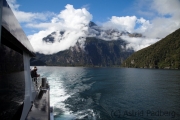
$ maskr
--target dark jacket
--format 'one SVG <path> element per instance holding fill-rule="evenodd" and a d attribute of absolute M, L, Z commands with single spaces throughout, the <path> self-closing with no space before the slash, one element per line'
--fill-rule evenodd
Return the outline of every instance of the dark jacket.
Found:
<path fill-rule="evenodd" d="M 31 78 L 39 77 L 38 76 L 37 71 L 35 70 L 31 70 Z"/>

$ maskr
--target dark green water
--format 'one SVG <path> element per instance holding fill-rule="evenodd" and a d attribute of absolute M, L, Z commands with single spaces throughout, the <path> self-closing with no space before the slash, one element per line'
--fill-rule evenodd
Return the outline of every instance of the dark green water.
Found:
<path fill-rule="evenodd" d="M 51 99 L 51 105 L 54 106 L 54 110 L 55 120 L 109 120 L 180 120 L 180 70 L 167 70 L 145 69 L 121 68 L 92 68 L 70 67 L 38 67 L 38 71 L 43 77 L 47 77 L 51 88 L 50 95 Z"/>

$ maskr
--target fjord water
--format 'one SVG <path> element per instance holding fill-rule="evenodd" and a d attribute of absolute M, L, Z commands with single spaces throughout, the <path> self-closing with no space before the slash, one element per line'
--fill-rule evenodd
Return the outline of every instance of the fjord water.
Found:
<path fill-rule="evenodd" d="M 143 119 L 156 120 L 176 120 L 180 119 L 180 70 L 169 70 L 147 69 L 123 68 L 97 68 L 75 67 L 38 67 L 38 73 L 40 73 L 42 77 L 47 77 L 48 81 L 50 85 L 50 105 L 54 106 L 54 110 L 55 120 L 94 120 L 138 120 L 145 120 Z"/>

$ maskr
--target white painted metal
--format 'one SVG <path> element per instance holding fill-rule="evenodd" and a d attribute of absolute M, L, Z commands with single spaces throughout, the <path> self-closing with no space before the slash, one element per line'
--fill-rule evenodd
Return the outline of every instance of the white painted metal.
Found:
<path fill-rule="evenodd" d="M 36 92 L 33 85 L 30 74 L 30 56 L 26 53 L 24 51 L 23 55 L 24 67 L 25 83 L 25 92 L 24 105 L 21 117 L 21 120 L 24 120 L 26 117 L 32 105 L 32 101 L 34 101 L 36 94 L 35 94 Z"/>
<path fill-rule="evenodd" d="M 0 46 L 1 44 L 1 32 L 2 20 L 2 12 L 3 0 L 0 0 Z"/>

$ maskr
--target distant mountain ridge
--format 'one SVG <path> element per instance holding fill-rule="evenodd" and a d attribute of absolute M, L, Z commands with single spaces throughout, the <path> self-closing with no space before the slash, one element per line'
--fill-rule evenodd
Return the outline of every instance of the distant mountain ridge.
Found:
<path fill-rule="evenodd" d="M 88 26 L 88 31 L 84 31 L 86 35 L 86 37 L 80 37 L 77 41 L 75 46 L 69 48 L 69 49 L 50 55 L 46 55 L 38 53 L 36 53 L 36 58 L 31 59 L 31 65 L 47 65 L 68 66 L 120 66 L 125 59 L 131 55 L 131 54 L 135 51 L 126 47 L 129 43 L 128 43 L 121 38 L 122 36 L 135 37 L 143 37 L 143 35 L 138 33 L 130 33 L 126 31 L 120 31 L 116 29 L 106 29 L 97 25 L 93 22 L 90 22 Z M 41 39 L 43 40 L 41 41 L 52 44 L 57 44 L 54 42 L 61 42 L 61 40 L 64 40 L 69 31 L 62 30 L 60 31 L 55 31 L 48 35 Z M 83 44 L 78 41 L 82 41 L 82 39 L 85 40 L 83 47 L 81 45 Z"/>
<path fill-rule="evenodd" d="M 76 46 L 72 47 L 67 50 L 61 51 L 55 54 L 51 55 L 46 55 L 38 53 L 37 52 L 36 57 L 35 59 L 31 59 L 31 65 L 42 65 L 61 66 L 92 66 L 99 67 L 116 66 L 120 66 L 123 61 L 134 52 L 133 50 L 129 49 L 126 48 L 126 42 L 122 40 L 106 41 L 99 39 L 91 37 L 87 38 L 86 37 L 85 45 L 84 49 L 81 48 L 78 42 L 77 41 Z"/>
<path fill-rule="evenodd" d="M 123 62 L 122 66 L 127 67 L 144 68 L 154 68 L 171 69 L 180 69 L 180 29 L 177 30 L 164 38 L 156 43 L 148 47 L 138 51 L 131 55 L 128 59 Z"/>
<path fill-rule="evenodd" d="M 143 35 L 139 33 L 130 33 L 126 31 L 120 31 L 116 29 L 105 29 L 102 27 L 98 26 L 93 22 L 91 22 L 89 23 L 88 32 L 86 33 L 87 37 L 93 37 L 104 40 L 116 40 L 121 39 L 121 36 L 138 37 L 143 37 Z M 42 39 L 43 42 L 50 43 L 54 43 L 55 39 L 55 38 L 59 38 L 58 39 L 59 42 L 64 39 L 65 39 L 64 34 L 68 31 L 63 30 L 61 31 L 55 31 L 50 34 Z"/>

